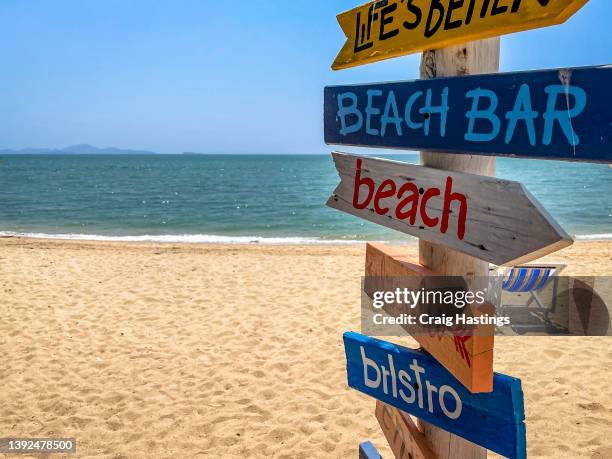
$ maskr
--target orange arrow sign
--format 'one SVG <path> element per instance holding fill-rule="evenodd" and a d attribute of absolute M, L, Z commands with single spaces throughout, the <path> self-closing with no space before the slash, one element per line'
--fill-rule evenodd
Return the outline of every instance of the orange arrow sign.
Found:
<path fill-rule="evenodd" d="M 413 336 L 422 347 L 427 351 L 472 393 L 492 392 L 493 388 L 493 357 L 494 339 L 492 329 L 488 335 L 477 333 L 473 336 L 428 335 L 418 334 Z M 370 244 L 366 245 L 366 259 L 365 276 L 371 280 L 378 280 L 382 278 L 400 278 L 416 276 L 423 277 L 431 277 L 437 274 L 415 263 L 396 249 L 380 244 Z"/>
<path fill-rule="evenodd" d="M 563 23 L 589 1 L 587 0 L 381 0 L 368 3 L 338 15 L 337 19 L 348 39 L 332 65 L 332 69 L 337 70 L 365 64 L 413 53 L 521 31 Z"/>

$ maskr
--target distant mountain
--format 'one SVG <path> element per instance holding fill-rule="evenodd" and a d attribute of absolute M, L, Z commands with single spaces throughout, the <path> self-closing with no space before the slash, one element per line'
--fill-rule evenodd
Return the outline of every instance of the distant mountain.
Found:
<path fill-rule="evenodd" d="M 12 150 L 8 149 L 0 150 L 0 154 L 79 154 L 96 155 L 100 154 L 113 155 L 133 155 L 156 154 L 155 152 L 140 150 L 121 149 L 112 147 L 104 148 L 100 148 L 87 144 L 80 144 L 59 149 L 39 148 L 28 148 L 17 150 Z"/>

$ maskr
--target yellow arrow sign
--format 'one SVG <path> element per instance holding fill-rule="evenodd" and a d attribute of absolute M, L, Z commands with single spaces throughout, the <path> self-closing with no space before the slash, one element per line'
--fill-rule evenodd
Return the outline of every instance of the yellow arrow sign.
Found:
<path fill-rule="evenodd" d="M 434 49 L 485 38 L 563 23 L 589 0 L 380 0 L 365 4 L 337 16 L 338 22 L 347 37 L 347 41 L 333 63 L 332 69 L 337 70 L 365 64 L 429 49 Z"/>

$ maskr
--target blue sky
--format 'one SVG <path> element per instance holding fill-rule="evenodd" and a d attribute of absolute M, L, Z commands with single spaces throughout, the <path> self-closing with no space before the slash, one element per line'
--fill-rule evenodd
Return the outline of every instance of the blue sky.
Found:
<path fill-rule="evenodd" d="M 333 73 L 329 67 L 345 39 L 334 15 L 358 5 L 363 1 L 252 0 L 236 2 L 207 0 L 144 1 L 114 0 L 85 1 L 39 0 L 1 0 L 0 5 L 0 55 L 3 61 L 0 76 L 0 148 L 59 147 L 80 143 L 172 153 L 190 151 L 213 153 L 326 153 L 331 149 L 323 144 L 322 121 L 322 94 L 324 85 L 409 79 L 418 78 L 419 55 L 414 55 Z M 564 25 L 506 36 L 502 41 L 501 67 L 505 71 L 612 63 L 612 1 L 592 0 Z"/>

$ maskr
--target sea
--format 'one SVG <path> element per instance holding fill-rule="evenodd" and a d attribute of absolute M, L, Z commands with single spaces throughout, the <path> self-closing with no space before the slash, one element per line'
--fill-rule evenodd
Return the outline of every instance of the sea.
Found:
<path fill-rule="evenodd" d="M 0 236 L 16 235 L 73 239 L 207 243 L 314 243 L 353 243 L 366 240 L 385 241 L 409 241 L 413 238 L 326 207 L 325 202 L 339 181 L 330 155 L 60 155 L 0 155 Z M 497 158 L 497 177 L 521 181 L 569 233 L 578 239 L 612 239 L 612 168 L 607 165 L 503 158 Z M 376 155 L 378 156 L 418 164 L 418 154 Z"/>

